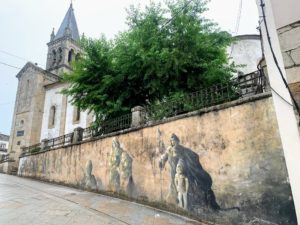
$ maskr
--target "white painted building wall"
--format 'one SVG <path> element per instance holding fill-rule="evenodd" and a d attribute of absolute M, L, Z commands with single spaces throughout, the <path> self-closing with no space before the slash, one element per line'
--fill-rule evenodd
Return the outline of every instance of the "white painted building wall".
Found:
<path fill-rule="evenodd" d="M 236 36 L 237 40 L 235 43 L 233 43 L 231 47 L 227 49 L 228 55 L 232 58 L 231 60 L 235 62 L 236 65 L 245 65 L 242 67 L 238 68 L 238 71 L 240 71 L 244 74 L 247 74 L 252 72 L 257 71 L 257 65 L 259 61 L 262 57 L 261 42 L 259 35 L 239 35 L 241 36 Z"/>
<path fill-rule="evenodd" d="M 58 85 L 51 88 L 47 88 L 45 98 L 44 110 L 41 135 L 41 140 L 46 139 L 50 139 L 61 136 L 59 134 L 61 123 L 61 117 L 62 103 L 63 95 L 59 92 L 61 92 L 63 88 L 63 84 L 58 84 Z M 52 106 L 56 106 L 55 121 L 53 128 L 49 128 L 49 124 L 50 110 Z"/>
<path fill-rule="evenodd" d="M 75 122 L 74 119 L 74 111 L 75 107 L 68 101 L 67 106 L 66 119 L 65 130 L 65 134 L 67 134 L 73 132 L 75 128 L 79 127 L 84 128 L 88 127 L 87 126 L 87 112 L 80 112 L 80 120 Z"/>
<path fill-rule="evenodd" d="M 52 86 L 48 86 L 46 90 L 44 109 L 42 128 L 40 140 L 46 139 L 50 139 L 58 137 L 64 134 L 68 134 L 74 131 L 75 128 L 79 127 L 86 128 L 88 119 L 88 112 L 80 112 L 80 120 L 78 121 L 74 120 L 75 112 L 74 114 L 75 107 L 69 102 L 70 98 L 68 98 L 67 103 L 64 103 L 65 96 L 62 95 L 61 92 L 67 85 L 63 83 L 59 83 L 61 84 L 56 84 Z M 49 127 L 50 110 L 52 106 L 56 106 L 55 120 L 55 124 L 53 127 Z M 65 111 L 65 119 L 64 116 L 64 109 Z"/>
<path fill-rule="evenodd" d="M 0 159 L 1 161 L 2 155 L 6 155 L 8 153 L 9 137 L 10 136 L 5 135 L 0 133 Z"/>
<path fill-rule="evenodd" d="M 290 95 L 282 80 L 278 69 L 275 63 L 269 44 L 265 25 L 263 20 L 261 24 L 265 58 L 267 66 L 269 80 L 272 91 L 274 106 L 277 118 L 284 154 L 289 177 L 286 182 L 290 182 L 297 216 L 298 221 L 300 221 L 300 185 L 299 172 L 300 146 L 300 138 L 297 123 Z M 299 11 L 300 5 L 299 0 L 290 0 L 286 1 L 278 0 L 263 0 L 264 10 L 266 17 L 266 21 L 273 50 L 284 77 L 286 80 L 286 72 L 284 65 L 283 58 L 278 37 L 277 31 L 283 24 L 287 24 L 295 22 L 295 18 L 300 21 L 300 15 Z M 261 0 L 256 0 L 260 17 L 263 18 L 262 15 Z M 283 21 L 285 23 L 279 23 L 279 21 Z M 289 3 L 287 8 L 287 3 Z"/>
<path fill-rule="evenodd" d="M 9 142 L 7 141 L 0 141 L 0 149 L 8 149 L 8 146 Z"/>
<path fill-rule="evenodd" d="M 6 155 L 7 154 L 8 146 L 9 142 L 8 141 L 4 141 L 0 140 L 0 161 L 2 156 L 2 155 Z M 4 151 L 5 150 L 7 151 Z"/>

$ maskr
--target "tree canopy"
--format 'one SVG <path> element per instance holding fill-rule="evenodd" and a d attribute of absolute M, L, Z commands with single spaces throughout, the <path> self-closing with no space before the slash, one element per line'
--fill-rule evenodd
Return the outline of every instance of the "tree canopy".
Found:
<path fill-rule="evenodd" d="M 115 117 L 128 112 L 135 106 L 149 104 L 180 93 L 190 93 L 213 84 L 229 81 L 235 65 L 229 64 L 226 49 L 230 44 L 232 39 L 228 33 L 220 30 L 217 25 L 203 17 L 203 13 L 207 10 L 205 0 L 170 0 L 164 5 L 152 3 L 143 10 L 138 7 L 131 6 L 127 11 L 128 15 L 127 21 L 128 30 L 119 34 L 112 40 L 108 40 L 103 36 L 97 40 L 83 38 L 80 43 L 85 54 L 77 61 L 73 63 L 73 72 L 64 75 L 64 80 L 70 83 L 70 87 L 62 92 L 72 97 L 72 103 L 84 110 L 94 111 L 98 121 Z"/>

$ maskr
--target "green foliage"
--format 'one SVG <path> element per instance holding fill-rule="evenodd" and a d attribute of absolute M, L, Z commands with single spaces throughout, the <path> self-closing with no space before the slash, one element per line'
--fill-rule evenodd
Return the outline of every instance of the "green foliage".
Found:
<path fill-rule="evenodd" d="M 147 120 L 159 120 L 181 114 L 220 104 L 230 101 L 238 99 L 240 95 L 240 90 L 237 84 L 231 79 L 228 83 L 220 83 L 216 85 L 211 86 L 207 88 L 204 88 L 196 92 L 190 93 L 177 92 L 168 97 L 164 97 L 162 100 L 156 101 L 147 107 Z"/>
<path fill-rule="evenodd" d="M 72 73 L 64 75 L 64 80 L 70 83 L 70 88 L 62 92 L 72 97 L 72 103 L 84 110 L 96 112 L 96 120 L 100 122 L 129 112 L 132 107 L 139 105 L 144 105 L 156 102 L 164 102 L 166 98 L 196 91 L 204 87 L 208 87 L 215 83 L 223 83 L 229 80 L 234 69 L 234 65 L 229 65 L 225 47 L 230 45 L 232 38 L 227 32 L 220 31 L 217 25 L 201 16 L 206 9 L 204 0 L 168 0 L 165 7 L 152 3 L 143 11 L 138 8 L 131 6 L 128 10 L 127 22 L 129 29 L 125 32 L 120 33 L 114 40 L 110 41 L 103 37 L 97 40 L 82 38 L 81 45 L 86 54 L 78 61 L 74 62 Z"/>
<path fill-rule="evenodd" d="M 41 148 L 40 147 L 36 147 L 32 149 L 31 148 L 30 153 L 36 153 L 41 151 Z"/>

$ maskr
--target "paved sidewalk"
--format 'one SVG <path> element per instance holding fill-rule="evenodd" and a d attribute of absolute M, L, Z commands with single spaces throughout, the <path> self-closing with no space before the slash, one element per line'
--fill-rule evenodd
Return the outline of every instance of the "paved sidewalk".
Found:
<path fill-rule="evenodd" d="M 0 225 L 93 225 L 129 225 L 205 225 L 186 218 L 163 212 L 138 204 L 97 194 L 57 185 L 50 184 L 18 177 L 0 174 Z"/>

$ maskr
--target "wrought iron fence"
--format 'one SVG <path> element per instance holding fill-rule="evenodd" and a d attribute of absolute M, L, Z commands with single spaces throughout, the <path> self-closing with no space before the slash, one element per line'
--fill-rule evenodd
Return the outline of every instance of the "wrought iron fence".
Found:
<path fill-rule="evenodd" d="M 94 137 L 100 136 L 106 134 L 107 134 L 121 130 L 123 130 L 131 127 L 132 115 L 133 114 L 126 114 L 119 117 L 109 120 L 103 122 L 99 127 L 100 128 L 91 127 L 85 128 L 83 131 L 83 136 L 82 134 L 83 140 L 85 140 Z"/>
<path fill-rule="evenodd" d="M 43 140 L 42 142 L 31 146 L 22 148 L 22 156 L 24 155 L 36 153 L 43 151 L 46 151 L 56 147 L 60 147 L 71 144 L 72 142 L 73 137 L 73 133 L 70 133 L 59 137 L 47 140 Z"/>
<path fill-rule="evenodd" d="M 89 128 L 85 128 L 83 131 L 83 136 L 82 134 L 83 140 L 89 139 L 96 136 L 96 130 L 92 127 L 87 127 Z"/>
<path fill-rule="evenodd" d="M 253 95 L 265 92 L 267 91 L 269 87 L 267 78 L 264 74 L 263 70 L 260 70 L 255 72 L 244 75 L 239 76 L 235 79 L 233 81 L 239 90 L 239 97 L 244 97 Z"/>
<path fill-rule="evenodd" d="M 22 155 L 30 154 L 40 152 L 41 150 L 41 143 L 40 143 L 27 147 L 23 147 L 22 150 Z"/>
<path fill-rule="evenodd" d="M 78 140 L 79 142 L 83 140 L 85 140 L 102 135 L 111 133 L 117 131 L 126 129 L 131 127 L 131 114 L 127 114 L 114 119 L 108 120 L 102 123 L 102 125 L 97 129 L 92 128 L 94 127 L 89 127 L 85 129 L 83 129 L 82 134 L 82 140 Z M 24 147 L 23 150 L 22 156 L 30 154 L 32 154 L 43 151 L 47 151 L 51 149 L 64 146 L 73 143 L 74 133 L 70 133 L 59 137 L 47 140 L 43 140 L 41 143 L 27 147 Z"/>
<path fill-rule="evenodd" d="M 105 121 L 100 125 L 100 128 L 94 131 L 95 133 L 93 134 L 97 136 L 107 134 L 121 130 L 123 130 L 131 127 L 132 118 L 132 114 L 130 113 L 131 114 L 126 114 L 116 118 Z"/>
<path fill-rule="evenodd" d="M 9 161 L 9 154 L 5 154 L 7 155 L 2 155 L 0 159 L 0 163 L 3 163 Z"/>
<path fill-rule="evenodd" d="M 57 147 L 59 147 L 70 144 L 72 143 L 73 135 L 73 133 L 69 133 L 69 134 L 64 135 L 56 138 L 43 141 L 43 150 L 49 149 Z"/>
<path fill-rule="evenodd" d="M 267 88 L 267 81 L 265 77 L 261 71 L 256 72 L 240 76 L 223 84 L 218 84 L 201 90 L 196 92 L 185 95 L 180 96 L 175 99 L 166 99 L 156 104 L 153 104 L 145 107 L 146 113 L 146 120 L 158 120 L 174 116 L 196 110 L 203 108 L 212 106 L 220 104 L 241 98 L 265 92 Z"/>
<path fill-rule="evenodd" d="M 241 98 L 246 97 L 264 92 L 268 90 L 267 80 L 262 71 L 258 71 L 253 73 L 242 75 L 226 83 L 214 85 L 190 94 L 181 96 L 175 99 L 166 99 L 157 104 L 144 107 L 145 109 L 145 117 L 144 122 L 158 120 L 174 116 L 180 114 L 220 104 Z M 75 140 L 75 143 L 95 137 L 130 128 L 132 124 L 132 114 L 127 114 L 116 118 L 105 121 L 101 124 L 99 128 L 89 127 L 82 130 L 80 134 L 80 140 Z M 41 143 L 31 146 L 23 148 L 23 154 L 31 154 L 52 149 L 52 148 L 61 147 L 73 143 L 74 133 L 70 133 L 50 140 L 45 140 Z"/>

